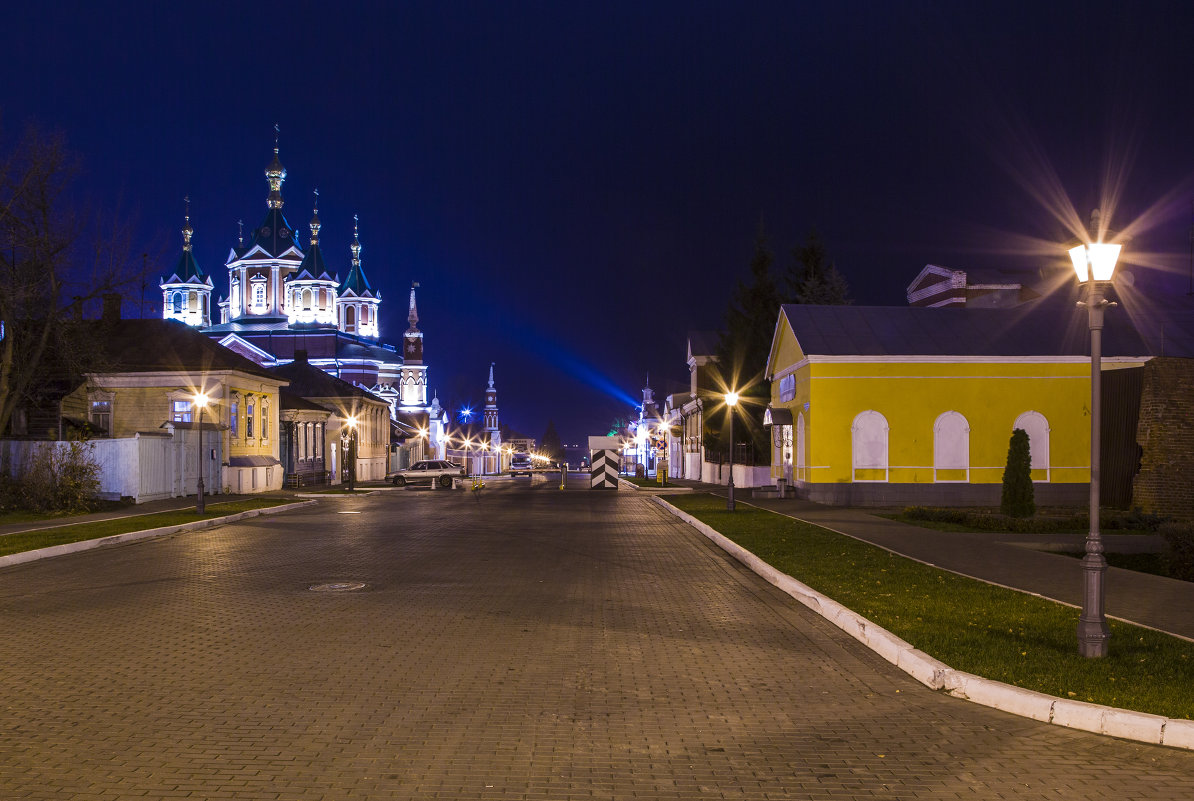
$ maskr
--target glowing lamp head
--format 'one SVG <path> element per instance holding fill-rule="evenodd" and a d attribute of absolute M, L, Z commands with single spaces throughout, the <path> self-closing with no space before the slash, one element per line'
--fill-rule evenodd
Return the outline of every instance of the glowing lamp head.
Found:
<path fill-rule="evenodd" d="M 351 428 L 355 428 L 357 424 L 357 419 L 355 415 L 350 415 L 346 420 L 346 424 Z"/>
<path fill-rule="evenodd" d="M 1092 279 L 1097 282 L 1111 282 L 1122 245 L 1101 242 L 1097 243 L 1076 245 L 1068 250 L 1077 276 L 1080 283 L 1085 283 Z"/>
<path fill-rule="evenodd" d="M 200 392 L 193 397 L 193 402 L 196 407 L 201 409 L 206 407 L 209 401 L 209 397 L 206 393 Z"/>
<path fill-rule="evenodd" d="M 736 392 L 730 392 L 725 394 L 725 401 L 728 406 L 733 407 L 737 405 L 739 398 L 739 394 Z"/>

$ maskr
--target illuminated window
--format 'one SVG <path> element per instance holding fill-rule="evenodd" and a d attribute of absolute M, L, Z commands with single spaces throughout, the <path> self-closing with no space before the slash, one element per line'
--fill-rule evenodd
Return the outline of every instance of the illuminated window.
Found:
<path fill-rule="evenodd" d="M 233 438 L 239 437 L 238 430 L 239 402 L 235 398 L 230 405 L 230 433 Z"/>
<path fill-rule="evenodd" d="M 312 293 L 310 289 L 304 289 L 302 293 L 302 305 L 305 310 L 310 310 L 312 307 Z"/>
<path fill-rule="evenodd" d="M 248 400 L 246 404 L 246 438 L 253 438 L 254 420 L 254 403 L 252 400 Z"/>
<path fill-rule="evenodd" d="M 111 401 L 107 400 L 92 400 L 90 406 L 90 410 L 89 419 L 92 426 L 106 433 L 111 433 Z"/>
<path fill-rule="evenodd" d="M 192 416 L 193 402 L 186 400 L 175 400 L 171 402 L 172 408 L 171 420 L 175 422 L 192 422 Z"/>
<path fill-rule="evenodd" d="M 252 302 L 255 309 L 264 309 L 266 302 L 266 290 L 264 282 L 253 284 L 253 298 Z"/>
<path fill-rule="evenodd" d="M 261 437 L 264 439 L 268 439 L 269 435 L 269 422 L 268 407 L 264 401 L 261 408 L 261 421 L 260 425 Z"/>

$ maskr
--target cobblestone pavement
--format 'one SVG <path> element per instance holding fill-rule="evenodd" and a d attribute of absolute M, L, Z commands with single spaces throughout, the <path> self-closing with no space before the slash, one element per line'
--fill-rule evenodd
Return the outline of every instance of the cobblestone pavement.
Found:
<path fill-rule="evenodd" d="M 482 493 L 407 491 L 328 500 L 304 511 L 0 569 L 0 799 L 737 799 L 1194 799 L 1194 754 L 1050 727 L 930 692 L 756 577 L 638 494 L 561 491 L 538 478 L 535 484 L 495 481 Z M 314 592 L 315 584 L 364 582 L 358 591 Z"/>

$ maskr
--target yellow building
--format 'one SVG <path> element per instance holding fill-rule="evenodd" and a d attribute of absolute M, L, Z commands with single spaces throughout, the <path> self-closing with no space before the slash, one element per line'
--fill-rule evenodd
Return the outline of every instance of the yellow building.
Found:
<path fill-rule="evenodd" d="M 199 420 L 196 396 L 202 392 L 207 398 L 202 421 L 205 481 L 209 492 L 252 493 L 281 488 L 283 479 L 279 459 L 279 388 L 287 382 L 177 321 L 140 319 L 94 322 L 98 369 L 86 373 L 86 378 L 62 399 L 60 419 L 77 429 L 87 428 L 88 436 L 114 439 L 170 437 L 181 431 L 186 449 L 196 453 L 189 437 Z M 190 494 L 196 457 L 180 456 L 178 465 L 166 465 L 177 472 L 177 488 L 165 494 Z M 139 465 L 138 471 L 166 469 L 146 462 Z M 142 485 L 154 477 L 142 476 Z"/>
<path fill-rule="evenodd" d="M 1037 504 L 1081 504 L 1086 501 L 1090 476 L 1090 365 L 1086 313 L 1067 304 L 1037 303 L 1009 309 L 987 309 L 784 305 L 778 317 L 767 369 L 772 398 L 763 420 L 773 431 L 772 477 L 788 481 L 801 497 L 832 504 L 869 505 L 937 504 L 998 505 L 1010 436 L 1016 427 L 1029 434 Z M 1147 359 L 1145 346 L 1128 323 L 1109 319 L 1103 358 L 1103 370 L 1141 365 Z"/>

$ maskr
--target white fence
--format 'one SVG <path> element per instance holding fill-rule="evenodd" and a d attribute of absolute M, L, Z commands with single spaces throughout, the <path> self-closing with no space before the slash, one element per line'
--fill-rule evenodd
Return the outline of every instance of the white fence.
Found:
<path fill-rule="evenodd" d="M 197 460 L 195 431 L 177 428 L 172 434 L 143 436 L 139 434 L 131 438 L 101 439 L 86 443 L 92 457 L 99 467 L 100 497 L 106 499 L 132 498 L 135 503 L 193 494 L 196 489 Z M 10 475 L 19 475 L 37 452 L 50 448 L 64 449 L 69 443 L 49 441 L 28 441 L 0 440 L 0 472 Z M 222 438 L 209 432 L 204 438 L 204 480 L 206 493 L 216 494 L 222 491 Z"/>

